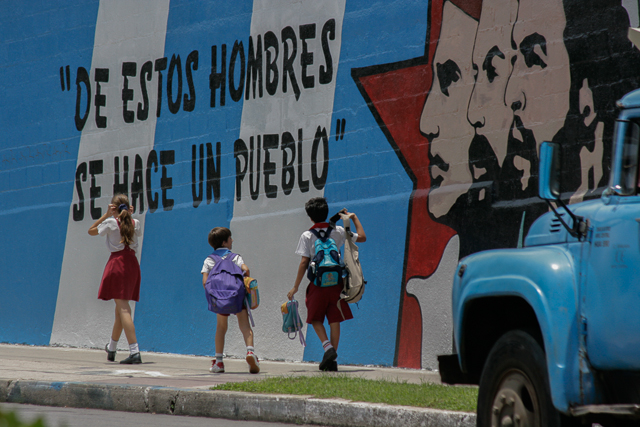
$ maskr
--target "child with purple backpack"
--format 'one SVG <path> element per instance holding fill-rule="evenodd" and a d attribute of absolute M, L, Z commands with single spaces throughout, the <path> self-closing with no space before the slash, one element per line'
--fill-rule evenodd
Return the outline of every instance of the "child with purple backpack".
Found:
<path fill-rule="evenodd" d="M 225 276 L 226 281 L 228 277 L 235 276 L 242 282 L 242 276 L 250 276 L 249 269 L 240 255 L 231 252 L 233 240 L 229 229 L 225 227 L 214 227 L 208 235 L 208 241 L 215 251 L 205 259 L 201 272 L 203 276 L 203 285 L 205 289 L 210 311 L 216 312 L 217 324 L 215 339 L 216 358 L 212 360 L 211 373 L 221 373 L 225 372 L 223 357 L 225 338 L 228 327 L 229 314 L 235 314 L 247 349 L 246 360 L 249 365 L 249 372 L 255 374 L 260 372 L 259 361 L 254 349 L 254 338 L 245 304 L 245 290 L 244 285 L 235 287 L 232 280 L 228 290 L 212 289 L 212 278 L 216 275 Z"/>

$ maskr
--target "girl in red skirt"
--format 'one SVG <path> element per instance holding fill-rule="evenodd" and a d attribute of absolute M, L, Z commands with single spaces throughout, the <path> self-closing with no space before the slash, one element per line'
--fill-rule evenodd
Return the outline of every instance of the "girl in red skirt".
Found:
<path fill-rule="evenodd" d="M 110 342 L 105 347 L 108 361 L 115 361 L 117 343 L 124 328 L 130 351 L 130 355 L 119 363 L 124 364 L 137 364 L 142 363 L 131 313 L 130 300 L 138 302 L 140 286 L 140 268 L 135 253 L 138 247 L 138 238 L 141 234 L 140 222 L 130 216 L 133 210 L 126 195 L 118 194 L 113 197 L 106 213 L 91 226 L 87 233 L 93 236 L 106 236 L 106 244 L 111 254 L 104 271 L 98 295 L 99 300 L 115 300 L 115 319 Z"/>

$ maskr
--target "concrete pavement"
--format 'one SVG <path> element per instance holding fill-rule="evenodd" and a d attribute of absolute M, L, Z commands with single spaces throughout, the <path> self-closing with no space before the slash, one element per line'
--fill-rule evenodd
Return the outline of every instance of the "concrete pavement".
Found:
<path fill-rule="evenodd" d="M 353 402 L 340 399 L 318 399 L 308 396 L 268 395 L 208 390 L 211 386 L 223 383 L 261 379 L 274 376 L 303 375 L 316 375 L 319 371 L 316 363 L 261 361 L 261 372 L 256 375 L 249 374 L 246 362 L 242 360 L 225 358 L 225 374 L 210 374 L 211 358 L 207 357 L 142 352 L 142 365 L 123 365 L 107 361 L 104 350 L 0 344 L 0 402 L 30 403 L 39 405 L 62 406 L 199 416 L 233 419 L 244 419 L 338 426 L 389 426 L 470 427 L 475 425 L 475 414 L 398 406 Z M 419 383 L 423 381 L 439 383 L 439 374 L 427 371 L 363 366 L 341 366 L 339 373 L 371 379 L 385 379 Z M 116 362 L 128 355 L 119 351 Z"/>

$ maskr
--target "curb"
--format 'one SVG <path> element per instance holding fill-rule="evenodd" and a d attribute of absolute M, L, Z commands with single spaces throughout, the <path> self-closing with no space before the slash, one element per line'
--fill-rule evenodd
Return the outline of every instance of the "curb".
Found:
<path fill-rule="evenodd" d="M 476 415 L 469 413 L 356 402 L 339 399 L 320 399 L 304 396 L 254 394 L 241 392 L 229 392 L 142 386 L 82 383 L 8 380 L 0 380 L 0 402 L 124 411 L 220 418 L 235 420 L 248 420 L 344 427 L 410 426 L 431 427 L 473 427 L 476 423 Z"/>

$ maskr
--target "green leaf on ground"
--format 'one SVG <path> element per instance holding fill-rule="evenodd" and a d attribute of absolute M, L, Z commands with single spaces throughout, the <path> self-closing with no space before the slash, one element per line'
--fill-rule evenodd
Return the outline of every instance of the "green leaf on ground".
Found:
<path fill-rule="evenodd" d="M 476 412 L 476 406 L 478 394 L 478 387 L 441 385 L 424 382 L 416 384 L 398 381 L 380 380 L 373 380 L 343 375 L 321 375 L 301 376 L 272 377 L 261 380 L 220 384 L 210 388 L 214 390 L 237 391 L 254 393 L 273 394 L 309 395 L 319 398 L 340 398 L 355 401 L 419 407 L 466 412 Z"/>
<path fill-rule="evenodd" d="M 0 427 L 44 427 L 44 424 L 41 418 L 38 419 L 32 423 L 26 423 L 22 422 L 14 412 L 4 412 L 0 409 Z"/>

